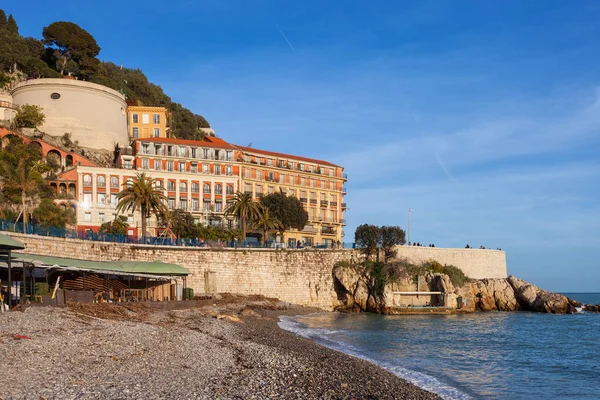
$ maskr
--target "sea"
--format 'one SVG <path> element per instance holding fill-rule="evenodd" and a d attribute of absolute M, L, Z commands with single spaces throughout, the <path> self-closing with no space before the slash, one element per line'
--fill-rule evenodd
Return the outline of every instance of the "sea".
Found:
<path fill-rule="evenodd" d="M 600 314 L 584 312 L 570 315 L 557 315 L 527 312 L 488 312 L 456 315 L 421 315 L 385 316 L 367 313 L 352 314 L 322 313 L 291 317 L 281 317 L 279 324 L 281 328 L 315 341 L 325 346 L 374 363 L 418 386 L 448 399 L 600 399 Z M 564 293 L 569 297 L 585 303 L 600 304 L 600 293 Z"/>

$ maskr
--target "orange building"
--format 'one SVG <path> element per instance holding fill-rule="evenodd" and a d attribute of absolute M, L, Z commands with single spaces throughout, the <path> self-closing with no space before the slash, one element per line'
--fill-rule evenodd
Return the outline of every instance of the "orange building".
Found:
<path fill-rule="evenodd" d="M 167 118 L 167 109 L 163 107 L 129 106 L 127 107 L 128 125 L 128 130 L 130 139 L 133 140 L 140 138 L 164 138 L 168 137 Z"/>

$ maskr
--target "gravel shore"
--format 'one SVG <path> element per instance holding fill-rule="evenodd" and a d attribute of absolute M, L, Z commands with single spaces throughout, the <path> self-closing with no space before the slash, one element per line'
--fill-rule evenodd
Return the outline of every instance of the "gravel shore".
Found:
<path fill-rule="evenodd" d="M 277 323 L 279 315 L 293 315 L 312 311 L 274 301 L 239 301 L 226 302 L 210 307 L 173 311 L 154 311 L 141 305 L 124 307 L 115 305 L 74 305 L 64 309 L 36 307 L 0 314 L 0 399 L 318 399 L 438 399 L 436 395 L 427 392 L 367 362 L 330 350 L 310 341 L 279 329 Z"/>

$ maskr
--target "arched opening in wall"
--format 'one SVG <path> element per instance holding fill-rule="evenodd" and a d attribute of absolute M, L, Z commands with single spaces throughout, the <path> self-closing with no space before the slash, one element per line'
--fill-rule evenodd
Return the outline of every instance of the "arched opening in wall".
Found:
<path fill-rule="evenodd" d="M 54 170 L 59 170 L 62 165 L 62 158 L 60 152 L 56 150 L 52 149 L 46 154 L 46 163 L 51 166 Z"/>
<path fill-rule="evenodd" d="M 70 183 L 68 186 L 68 195 L 75 199 L 76 196 L 76 185 L 74 183 Z"/>
<path fill-rule="evenodd" d="M 64 183 L 60 183 L 59 186 L 59 190 L 58 195 L 61 196 L 66 196 L 67 192 L 67 185 Z"/>
<path fill-rule="evenodd" d="M 73 156 L 69 154 L 68 154 L 65 159 L 65 163 L 66 167 L 72 167 L 73 165 Z"/>
<path fill-rule="evenodd" d="M 58 190 L 57 185 L 55 182 L 51 182 L 50 185 L 50 186 L 52 189 L 54 193 L 54 194 L 58 194 Z"/>
<path fill-rule="evenodd" d="M 66 210 L 67 207 L 65 203 L 61 203 L 60 206 L 60 207 L 62 210 Z"/>

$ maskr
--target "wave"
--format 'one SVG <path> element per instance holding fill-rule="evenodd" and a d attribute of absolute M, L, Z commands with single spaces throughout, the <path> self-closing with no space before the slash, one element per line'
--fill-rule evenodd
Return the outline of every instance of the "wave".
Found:
<path fill-rule="evenodd" d="M 333 330 L 321 328 L 309 328 L 294 319 L 293 317 L 281 316 L 278 324 L 281 329 L 288 331 L 297 335 L 317 342 L 329 348 L 372 363 L 417 386 L 440 396 L 445 399 L 454 400 L 471 400 L 472 397 L 456 388 L 443 383 L 431 376 L 417 371 L 407 369 L 401 366 L 384 362 L 374 359 L 362 354 L 361 350 L 349 344 L 332 339 L 331 336 L 345 331 L 342 330 Z"/>

